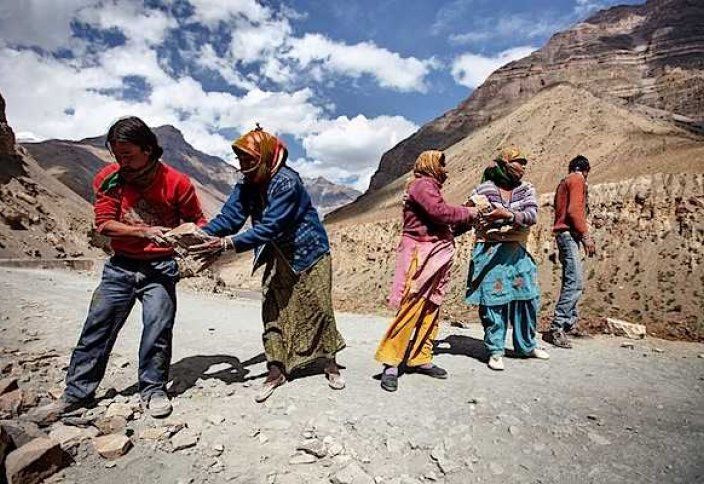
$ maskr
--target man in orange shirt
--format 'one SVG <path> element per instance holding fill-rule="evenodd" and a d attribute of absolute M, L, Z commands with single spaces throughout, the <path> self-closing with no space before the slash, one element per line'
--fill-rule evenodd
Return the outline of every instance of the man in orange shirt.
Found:
<path fill-rule="evenodd" d="M 577 305 L 583 291 L 583 279 L 581 257 L 579 245 L 583 245 L 587 256 L 592 257 L 596 252 L 596 246 L 588 231 L 586 216 L 587 212 L 587 179 L 591 165 L 586 157 L 579 155 L 570 161 L 568 168 L 569 173 L 559 184 L 556 190 L 554 202 L 555 218 L 553 229 L 555 235 L 562 267 L 561 289 L 550 330 L 543 335 L 544 340 L 558 347 L 571 349 L 572 345 L 566 333 L 576 330 L 578 318 Z"/>

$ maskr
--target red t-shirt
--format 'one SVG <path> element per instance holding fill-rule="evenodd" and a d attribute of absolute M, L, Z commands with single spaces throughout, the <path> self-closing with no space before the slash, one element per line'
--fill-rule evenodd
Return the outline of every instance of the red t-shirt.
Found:
<path fill-rule="evenodd" d="M 101 170 L 92 181 L 95 194 L 94 210 L 95 222 L 98 232 L 102 232 L 106 223 L 113 220 L 132 226 L 160 226 L 173 228 L 185 222 L 192 222 L 202 226 L 207 223 L 193 185 L 188 177 L 171 167 L 160 162 L 153 181 L 149 186 L 141 190 L 127 182 L 105 192 L 99 189 L 105 180 L 119 169 L 118 163 L 112 163 Z M 115 237 L 110 239 L 114 253 L 132 258 L 149 260 L 171 256 L 174 252 L 172 248 L 159 246 L 145 239 L 136 237 Z"/>

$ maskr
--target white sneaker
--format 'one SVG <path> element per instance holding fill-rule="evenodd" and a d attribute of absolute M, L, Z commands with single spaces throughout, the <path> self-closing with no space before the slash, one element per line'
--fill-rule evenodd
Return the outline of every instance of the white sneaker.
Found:
<path fill-rule="evenodd" d="M 505 369 L 503 359 L 503 357 L 499 355 L 491 355 L 488 362 L 488 367 L 496 371 L 502 371 Z"/>
<path fill-rule="evenodd" d="M 156 391 L 151 395 L 150 395 L 146 405 L 148 413 L 151 417 L 158 418 L 164 418 L 171 414 L 172 410 L 172 406 L 165 391 Z"/>
<path fill-rule="evenodd" d="M 543 360 L 547 360 L 551 357 L 550 356 L 546 351 L 540 348 L 535 348 L 534 350 L 530 352 L 527 356 L 531 358 L 535 358 Z"/>

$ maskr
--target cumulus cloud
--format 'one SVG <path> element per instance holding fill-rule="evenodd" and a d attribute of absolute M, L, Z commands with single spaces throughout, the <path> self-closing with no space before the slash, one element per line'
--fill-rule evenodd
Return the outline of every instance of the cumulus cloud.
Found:
<path fill-rule="evenodd" d="M 365 190 L 382 154 L 413 133 L 418 130 L 418 126 L 400 116 L 381 116 L 369 119 L 361 114 L 352 118 L 341 116 L 335 119 L 320 122 L 307 134 L 302 137 L 302 144 L 306 151 L 306 158 L 297 160 L 294 165 L 305 176 L 323 176 L 335 182 L 347 182 L 359 190 Z"/>
<path fill-rule="evenodd" d="M 484 82 L 493 71 L 513 61 L 530 55 L 536 48 L 528 46 L 522 46 L 506 50 L 494 56 L 485 56 L 477 54 L 469 53 L 464 54 L 456 58 L 453 62 L 451 71 L 454 78 L 457 83 L 471 88 L 475 88 Z"/>
<path fill-rule="evenodd" d="M 221 22 L 227 22 L 233 19 L 244 18 L 248 19 L 254 22 L 264 21 L 271 17 L 272 13 L 270 9 L 262 5 L 255 0 L 188 0 L 194 9 L 193 20 L 210 26 L 214 26 Z"/>
<path fill-rule="evenodd" d="M 355 77 L 359 77 L 366 74 L 376 79 L 381 86 L 396 89 L 400 91 L 426 91 L 425 78 L 436 64 L 433 60 L 420 60 L 413 57 L 404 58 L 398 54 L 379 47 L 371 42 L 364 42 L 352 45 L 335 42 L 320 34 L 307 34 L 302 37 L 290 40 L 291 48 L 287 55 L 305 68 L 316 64 L 323 71 Z"/>

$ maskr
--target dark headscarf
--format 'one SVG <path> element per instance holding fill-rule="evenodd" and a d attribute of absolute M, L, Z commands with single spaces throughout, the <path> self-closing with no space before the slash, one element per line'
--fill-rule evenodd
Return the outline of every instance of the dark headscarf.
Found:
<path fill-rule="evenodd" d="M 481 182 L 490 181 L 503 188 L 513 189 L 520 186 L 522 177 L 511 169 L 508 163 L 517 160 L 527 160 L 527 156 L 517 147 L 510 147 L 503 150 L 495 159 L 484 171 Z"/>

